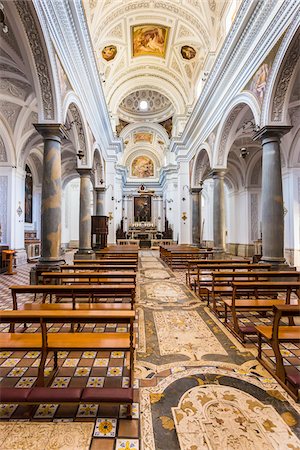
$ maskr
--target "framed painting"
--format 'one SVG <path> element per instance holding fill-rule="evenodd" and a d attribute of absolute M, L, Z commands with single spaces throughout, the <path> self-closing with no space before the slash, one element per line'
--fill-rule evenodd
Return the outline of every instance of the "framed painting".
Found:
<path fill-rule="evenodd" d="M 32 203 L 33 187 L 33 183 L 32 176 L 30 168 L 26 165 L 25 189 L 25 222 L 28 223 L 32 223 Z"/>
<path fill-rule="evenodd" d="M 136 158 L 135 158 L 132 163 L 132 168 L 131 173 L 133 177 L 144 178 L 150 177 L 154 176 L 154 166 L 153 162 L 149 157 L 145 156 L 140 156 Z"/>
<path fill-rule="evenodd" d="M 151 196 L 141 195 L 143 196 L 138 197 L 134 197 L 134 218 L 135 222 L 151 222 Z"/>
<path fill-rule="evenodd" d="M 161 25 L 149 24 L 144 25 L 136 25 L 132 27 L 132 35 L 133 53 L 133 57 L 149 55 L 150 56 L 155 56 L 165 58 L 166 48 L 167 41 L 169 28 Z"/>

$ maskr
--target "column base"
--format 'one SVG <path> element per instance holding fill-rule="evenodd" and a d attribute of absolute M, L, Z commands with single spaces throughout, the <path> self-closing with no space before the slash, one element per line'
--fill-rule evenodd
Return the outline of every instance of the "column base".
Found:
<path fill-rule="evenodd" d="M 83 259 L 96 259 L 96 257 L 95 252 L 91 249 L 78 249 L 76 253 L 74 255 L 74 259 L 78 260 Z"/>
<path fill-rule="evenodd" d="M 41 274 L 44 272 L 56 272 L 56 271 L 60 272 L 60 266 L 66 264 L 66 262 L 64 259 L 50 258 L 49 259 L 45 258 L 41 258 L 35 266 L 31 269 L 30 274 L 30 284 L 42 284 L 43 280 L 43 278 Z"/>
<path fill-rule="evenodd" d="M 285 259 L 286 258 L 280 257 L 282 258 L 268 257 L 262 256 L 261 260 L 258 263 L 271 264 L 271 269 L 274 270 L 289 270 L 289 265 Z"/>
<path fill-rule="evenodd" d="M 16 267 L 18 267 L 27 263 L 27 254 L 25 249 L 16 249 L 15 252 L 15 259 Z"/>
<path fill-rule="evenodd" d="M 216 259 L 221 259 L 226 256 L 226 252 L 224 248 L 222 248 L 214 247 L 213 249 L 214 253 L 213 258 Z M 217 257 L 214 256 L 217 255 Z"/>

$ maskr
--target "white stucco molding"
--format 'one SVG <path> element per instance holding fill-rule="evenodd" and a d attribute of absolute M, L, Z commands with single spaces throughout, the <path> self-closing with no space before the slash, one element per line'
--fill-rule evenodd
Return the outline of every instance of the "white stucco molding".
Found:
<path fill-rule="evenodd" d="M 299 41 L 300 29 L 299 25 L 300 21 L 300 7 L 298 2 L 298 10 L 282 41 L 277 53 L 270 72 L 264 96 L 261 118 L 261 127 L 272 124 L 289 125 L 288 108 L 287 109 L 290 91 L 292 84 L 292 80 L 295 76 L 297 59 L 296 61 L 291 60 L 293 54 L 297 53 L 297 45 L 298 47 L 298 61 L 299 59 Z M 276 101 L 276 93 L 278 103 L 276 107 L 277 111 L 275 115 L 274 106 L 274 101 Z M 283 72 L 286 65 L 286 73 Z M 280 82 L 282 82 L 282 86 L 280 86 Z"/>
<path fill-rule="evenodd" d="M 214 145 L 213 154 L 212 168 L 227 168 L 227 160 L 231 145 L 234 139 L 237 124 L 236 119 L 244 108 L 248 106 L 253 114 L 255 125 L 260 124 L 260 106 L 255 96 L 249 92 L 243 92 L 237 95 L 230 103 L 226 109 L 223 118 L 219 124 Z"/>

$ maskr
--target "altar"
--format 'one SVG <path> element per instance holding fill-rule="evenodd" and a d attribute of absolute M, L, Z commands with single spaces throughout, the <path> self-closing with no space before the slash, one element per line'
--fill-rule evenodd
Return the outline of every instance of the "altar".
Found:
<path fill-rule="evenodd" d="M 128 232 L 130 239 L 148 240 L 151 241 L 151 239 L 155 239 L 157 232 L 157 226 L 150 222 L 134 222 L 133 224 L 129 225 L 129 230 Z"/>

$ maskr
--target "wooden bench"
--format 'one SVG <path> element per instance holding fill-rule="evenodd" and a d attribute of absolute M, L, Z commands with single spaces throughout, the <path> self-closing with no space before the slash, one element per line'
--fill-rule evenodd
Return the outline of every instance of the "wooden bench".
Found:
<path fill-rule="evenodd" d="M 294 324 L 294 317 L 300 317 L 300 309 L 299 305 L 277 305 L 273 307 L 274 317 L 272 326 L 255 326 L 258 337 L 258 354 L 257 359 L 275 378 L 288 393 L 297 401 L 299 401 L 300 377 L 300 373 L 293 365 L 284 365 L 282 355 L 280 349 L 280 343 L 300 343 L 300 326 Z M 267 363 L 262 359 L 262 341 L 265 340 L 272 346 L 276 360 L 275 370 Z M 280 323 L 283 317 L 287 317 L 289 320 L 289 324 L 281 325 Z"/>
<path fill-rule="evenodd" d="M 115 271 L 122 272 L 136 272 L 137 270 L 137 264 L 134 263 L 130 264 L 122 264 L 120 261 L 119 264 L 114 264 L 114 263 L 110 265 L 109 263 L 105 264 L 94 264 L 89 266 L 88 264 L 77 264 L 64 265 L 60 266 L 61 271 L 64 272 L 71 271 L 75 272 L 79 271 L 83 271 L 106 272 L 111 272 Z"/>
<path fill-rule="evenodd" d="M 197 276 L 194 282 L 194 290 L 200 296 L 203 294 L 207 296 L 209 295 L 208 287 L 211 287 L 212 283 L 212 273 L 218 271 L 222 272 L 227 270 L 228 271 L 236 272 L 241 271 L 266 270 L 271 270 L 271 264 L 253 264 L 238 262 L 234 264 L 232 263 L 223 263 L 215 264 L 212 260 L 210 264 L 204 264 L 202 263 L 197 265 Z"/>
<path fill-rule="evenodd" d="M 300 281 L 257 281 L 237 282 L 232 282 L 233 290 L 231 299 L 223 298 L 221 297 L 225 307 L 225 325 L 229 327 L 236 337 L 243 342 L 245 341 L 245 335 L 256 334 L 255 326 L 246 326 L 240 327 L 238 322 L 237 311 L 252 311 L 272 311 L 274 305 L 281 305 L 290 304 L 291 293 L 296 291 L 300 286 Z M 228 309 L 231 311 L 233 327 L 228 323 Z M 285 293 L 285 299 L 279 299 L 275 298 L 279 292 Z M 272 298 L 270 298 L 270 293 L 273 293 Z"/>
<path fill-rule="evenodd" d="M 74 265 L 90 265 L 88 266 L 100 265 L 104 266 L 106 265 L 110 265 L 110 266 L 122 264 L 123 265 L 137 265 L 137 260 L 132 258 L 133 259 L 123 258 L 102 258 L 104 259 L 86 260 L 82 259 L 74 260 Z"/>
<path fill-rule="evenodd" d="M 235 260 L 223 260 L 225 259 L 213 260 L 204 259 L 200 258 L 202 259 L 196 259 L 188 260 L 187 262 L 186 283 L 191 289 L 193 283 L 191 282 L 192 277 L 197 276 L 198 272 L 197 268 L 199 264 L 206 265 L 212 265 L 210 264 L 218 265 L 225 264 L 230 265 L 245 264 L 249 264 L 252 262 L 249 260 L 243 260 L 239 261 Z"/>
<path fill-rule="evenodd" d="M 12 293 L 13 305 L 14 310 L 18 310 L 17 294 L 42 294 L 45 307 L 46 310 L 48 306 L 45 302 L 47 295 L 50 295 L 50 302 L 52 299 L 53 294 L 58 298 L 71 298 L 72 302 L 72 309 L 75 309 L 76 299 L 81 298 L 87 298 L 90 303 L 94 303 L 94 299 L 109 298 L 126 298 L 130 299 L 130 308 L 133 309 L 135 300 L 135 284 L 113 285 L 90 285 L 85 284 L 81 285 L 16 285 L 10 287 Z M 111 303 L 98 303 L 94 305 L 94 309 L 106 309 Z M 60 303 L 55 303 L 56 309 L 69 309 L 68 304 Z M 26 309 L 36 309 L 34 302 L 33 303 L 26 304 Z M 118 308 L 123 309 L 127 309 L 126 304 L 118 303 Z M 82 305 L 81 304 L 76 306 L 80 309 Z"/>
<path fill-rule="evenodd" d="M 66 402 L 102 402 L 133 403 L 133 372 L 134 350 L 134 338 L 133 323 L 136 314 L 132 311 L 69 311 L 67 315 L 62 311 L 12 311 L 1 311 L 0 323 L 9 323 L 13 325 L 17 323 L 27 322 L 40 324 L 38 331 L 34 333 L 25 333 L 0 332 L 0 346 L 2 350 L 19 351 L 41 351 L 41 356 L 36 386 L 25 391 L 21 389 L 1 390 L 1 401 L 8 403 L 40 403 L 44 401 L 50 401 L 55 403 Z M 80 391 L 67 391 L 60 393 L 54 388 L 41 389 L 45 384 L 44 369 L 49 352 L 54 352 L 54 365 L 52 379 L 58 368 L 57 352 L 62 350 L 69 351 L 101 351 L 120 351 L 129 352 L 129 388 L 120 391 L 104 388 L 91 389 L 85 388 Z M 129 325 L 129 331 L 124 333 L 95 332 L 89 333 L 70 332 L 48 333 L 47 328 L 48 323 L 108 323 L 113 322 Z M 127 411 L 131 416 L 131 410 Z"/>
<path fill-rule="evenodd" d="M 191 247 L 192 248 L 181 249 L 177 249 L 169 248 L 165 249 L 164 256 L 164 261 L 170 266 L 171 270 L 178 268 L 186 268 L 188 260 L 201 258 L 206 259 L 210 256 L 213 257 L 214 250 L 209 251 Z"/>
<path fill-rule="evenodd" d="M 96 260 L 92 260 L 95 261 L 103 259 L 128 259 L 137 261 L 138 259 L 138 250 L 128 250 L 129 246 L 123 247 L 125 246 L 119 246 L 122 248 L 116 251 L 112 251 L 96 250 L 95 255 L 96 253 Z"/>
<path fill-rule="evenodd" d="M 232 296 L 232 290 L 233 292 L 232 283 L 234 281 L 271 281 L 300 281 L 300 272 L 292 271 L 262 271 L 248 270 L 246 271 L 227 271 L 229 272 L 220 271 L 212 273 L 212 285 L 207 287 L 208 295 L 208 307 L 210 302 L 210 295 L 212 296 L 213 304 L 212 310 L 217 314 L 216 300 L 218 296 Z M 264 292 L 264 295 L 272 295 L 272 291 L 268 292 Z M 251 269 L 253 265 L 248 266 Z"/>
<path fill-rule="evenodd" d="M 123 275 L 122 276 L 122 272 L 105 273 L 101 273 L 93 271 L 88 271 L 84 272 L 76 272 L 78 273 L 70 272 L 65 273 L 59 272 L 42 272 L 43 284 L 47 284 L 48 282 L 58 284 L 100 284 L 132 284 L 136 285 L 136 273 L 128 272 Z"/>

